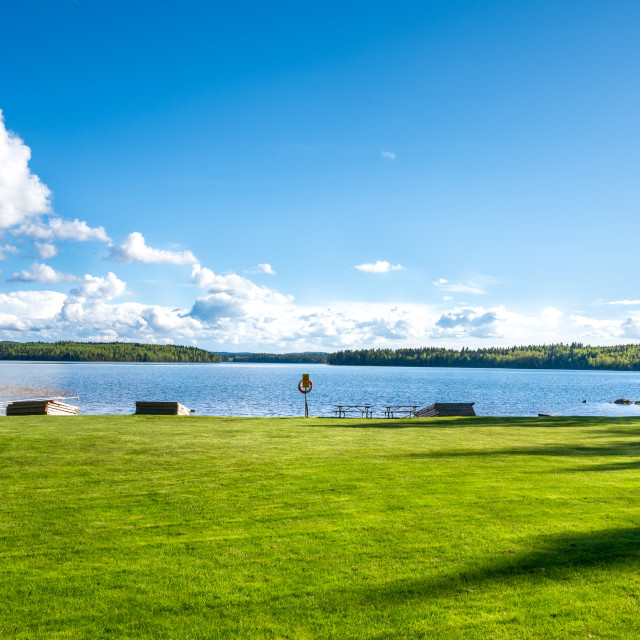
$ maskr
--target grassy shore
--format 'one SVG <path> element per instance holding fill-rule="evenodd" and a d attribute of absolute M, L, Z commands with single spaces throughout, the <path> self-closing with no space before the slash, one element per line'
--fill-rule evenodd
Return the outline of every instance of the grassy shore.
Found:
<path fill-rule="evenodd" d="M 383 420 L 182 418 L 89 416 L 68 418 L 0 418 L 0 638 L 128 638 L 132 639 L 279 638 L 391 639 L 400 638 L 636 638 L 640 636 L 640 420 L 595 418 Z"/>

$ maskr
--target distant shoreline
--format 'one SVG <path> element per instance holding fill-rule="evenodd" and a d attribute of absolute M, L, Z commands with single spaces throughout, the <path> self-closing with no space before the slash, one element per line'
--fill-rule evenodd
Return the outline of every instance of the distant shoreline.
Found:
<path fill-rule="evenodd" d="M 464 367 L 455 365 L 445 366 L 432 365 L 424 366 L 390 365 L 334 365 L 329 363 L 271 362 L 254 361 L 246 360 L 241 361 L 201 362 L 174 362 L 152 361 L 141 362 L 123 361 L 98 361 L 76 360 L 28 360 L 6 359 L 0 358 L 0 364 L 6 363 L 42 365 L 99 365 L 110 366 L 117 365 L 148 366 L 205 366 L 214 365 L 218 366 L 271 365 L 325 366 L 331 368 L 339 368 L 343 366 L 364 367 L 370 366 L 378 368 L 388 367 L 395 369 L 441 369 L 494 371 L 498 370 L 515 372 L 519 371 L 526 372 L 568 372 L 600 373 L 604 372 L 613 373 L 640 373 L 640 370 L 598 369 L 542 368 L 509 367 L 469 366 Z"/>
<path fill-rule="evenodd" d="M 0 361 L 73 363 L 188 364 L 295 364 L 299 365 L 324 364 L 335 366 L 369 366 L 478 369 L 597 371 L 640 371 L 640 345 L 632 344 L 603 347 L 586 345 L 580 343 L 486 348 L 457 350 L 434 347 L 395 349 L 366 349 L 341 351 L 333 353 L 319 352 L 280 353 L 216 352 L 189 346 L 113 342 L 108 343 L 63 341 L 54 343 L 36 342 L 0 342 Z"/>

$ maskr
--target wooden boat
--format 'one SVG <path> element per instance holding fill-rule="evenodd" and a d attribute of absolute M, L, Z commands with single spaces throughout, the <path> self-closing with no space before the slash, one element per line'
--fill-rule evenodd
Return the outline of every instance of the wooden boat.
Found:
<path fill-rule="evenodd" d="M 159 402 L 137 401 L 135 404 L 136 408 L 135 415 L 162 415 L 185 416 L 191 415 L 192 411 L 180 403 L 178 402 Z"/>
<path fill-rule="evenodd" d="M 55 400 L 45 400 L 32 400 L 16 401 L 8 403 L 6 407 L 6 416 L 12 416 L 39 415 L 76 415 L 80 411 L 78 406 Z"/>
<path fill-rule="evenodd" d="M 435 403 L 429 406 L 419 410 L 415 414 L 416 417 L 427 417 L 476 416 L 473 406 L 475 403 Z"/>

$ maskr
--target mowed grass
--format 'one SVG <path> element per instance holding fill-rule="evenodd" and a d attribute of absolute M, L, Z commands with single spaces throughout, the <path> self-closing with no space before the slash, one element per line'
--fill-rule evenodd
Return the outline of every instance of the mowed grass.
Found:
<path fill-rule="evenodd" d="M 134 639 L 275 638 L 540 638 L 640 638 L 640 420 L 587 418 L 521 419 L 474 418 L 410 420 L 257 419 L 87 416 L 0 418 L 0 638 L 129 638 Z"/>

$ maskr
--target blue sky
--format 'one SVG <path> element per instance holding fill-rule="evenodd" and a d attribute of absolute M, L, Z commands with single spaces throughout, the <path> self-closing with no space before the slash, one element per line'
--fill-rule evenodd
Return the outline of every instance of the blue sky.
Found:
<path fill-rule="evenodd" d="M 375 346 L 483 346 L 577 340 L 597 345 L 640 340 L 640 296 L 635 239 L 639 236 L 640 92 L 638 79 L 640 6 L 637 2 L 345 2 L 264 3 L 8 0 L 2 5 L 5 27 L 1 41 L 0 214 L 1 247 L 0 338 L 14 340 L 113 339 L 173 342 L 224 350 L 326 350 Z"/>

